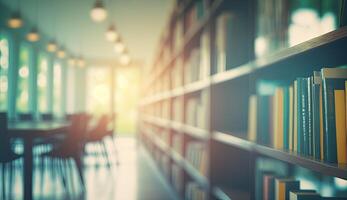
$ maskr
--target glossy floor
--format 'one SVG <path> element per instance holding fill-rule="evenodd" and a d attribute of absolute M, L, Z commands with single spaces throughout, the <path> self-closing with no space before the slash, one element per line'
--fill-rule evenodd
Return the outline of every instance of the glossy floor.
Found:
<path fill-rule="evenodd" d="M 167 200 L 174 199 L 173 193 L 165 181 L 161 177 L 157 168 L 142 147 L 138 146 L 135 139 L 131 137 L 125 138 L 117 138 L 116 142 L 119 155 L 119 159 L 120 165 L 116 165 L 114 152 L 112 148 L 108 149 L 109 151 L 112 164 L 110 168 L 106 165 L 106 160 L 102 157 L 93 154 L 99 150 L 96 146 L 92 145 L 87 146 L 87 151 L 90 156 L 86 156 L 84 161 L 85 165 L 84 175 L 86 180 L 86 190 L 82 192 L 76 170 L 67 171 L 68 177 L 66 181 L 66 187 L 63 186 L 62 179 L 58 173 L 55 179 L 53 174 L 47 170 L 43 174 L 39 167 L 35 166 L 34 181 L 34 195 L 35 199 L 64 199 L 117 200 Z M 11 197 L 7 195 L 6 197 L 1 196 L 0 199 L 22 199 L 21 170 L 19 165 L 16 170 Z"/>

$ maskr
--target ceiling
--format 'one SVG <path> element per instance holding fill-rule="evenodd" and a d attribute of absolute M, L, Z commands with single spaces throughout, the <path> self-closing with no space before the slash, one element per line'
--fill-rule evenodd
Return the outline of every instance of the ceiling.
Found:
<path fill-rule="evenodd" d="M 80 53 L 87 58 L 98 59 L 114 59 L 118 56 L 113 50 L 112 44 L 106 41 L 104 34 L 112 18 L 115 23 L 116 27 L 128 49 L 131 57 L 136 60 L 149 64 L 153 56 L 156 47 L 159 41 L 160 35 L 164 28 L 173 4 L 173 0 L 104 0 L 109 16 L 107 21 L 100 23 L 95 23 L 90 19 L 89 14 L 90 10 L 94 4 L 94 0 L 19 0 L 21 11 L 23 16 L 38 25 L 39 30 L 50 36 L 54 37 L 60 43 L 64 45 L 68 49 L 75 53 Z M 14 10 L 17 6 L 17 0 L 0 0 Z"/>

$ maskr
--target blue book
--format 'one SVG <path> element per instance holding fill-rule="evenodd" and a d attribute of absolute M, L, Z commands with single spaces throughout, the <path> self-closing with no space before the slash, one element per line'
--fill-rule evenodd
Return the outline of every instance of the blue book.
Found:
<path fill-rule="evenodd" d="M 323 144 L 324 160 L 331 163 L 337 163 L 337 149 L 336 132 L 335 109 L 335 103 L 334 90 L 345 90 L 345 80 L 347 80 L 347 69 L 337 68 L 322 68 L 321 70 L 323 93 L 323 114 L 324 118 L 323 123 L 324 130 L 323 131 L 323 136 L 324 140 Z"/>
<path fill-rule="evenodd" d="M 298 115 L 297 120 L 298 128 L 297 132 L 298 136 L 297 137 L 298 153 L 306 155 L 308 155 L 308 125 L 309 127 L 308 120 L 308 83 L 307 85 L 308 79 L 306 78 L 297 78 L 297 97 L 298 99 L 297 104 L 297 109 L 298 109 L 297 113 Z"/>
<path fill-rule="evenodd" d="M 308 77 L 310 78 L 307 78 L 307 115 L 307 148 L 306 146 L 307 151 L 306 154 L 310 156 L 313 156 L 313 130 L 312 121 L 313 123 L 312 114 L 312 77 Z"/>
<path fill-rule="evenodd" d="M 320 131 L 321 133 L 320 126 L 320 118 L 321 116 L 320 111 L 321 99 L 320 101 L 321 93 L 321 76 L 320 72 L 315 71 L 312 80 L 312 124 L 313 154 L 314 158 L 319 159 L 321 158 L 321 153 L 320 155 L 321 150 L 320 145 L 321 144 L 320 137 Z"/>

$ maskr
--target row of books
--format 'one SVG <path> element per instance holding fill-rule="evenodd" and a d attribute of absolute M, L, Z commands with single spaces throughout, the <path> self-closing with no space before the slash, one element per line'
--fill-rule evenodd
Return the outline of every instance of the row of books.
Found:
<path fill-rule="evenodd" d="M 206 91 L 201 91 L 201 93 L 193 97 L 188 98 L 187 101 L 186 110 L 185 108 L 186 114 L 186 121 L 189 125 L 200 128 L 205 129 L 207 128 L 207 115 L 206 117 L 207 110 L 207 106 L 208 96 Z"/>
<path fill-rule="evenodd" d="M 172 138 L 172 149 L 176 152 L 181 155 L 184 155 L 182 154 L 183 148 L 183 139 L 181 134 L 174 134 Z"/>
<path fill-rule="evenodd" d="M 205 144 L 198 141 L 192 141 L 188 143 L 186 149 L 186 155 L 185 157 L 192 166 L 199 171 L 201 175 L 207 176 L 207 165 L 208 167 L 207 158 L 207 151 L 206 146 Z"/>
<path fill-rule="evenodd" d="M 204 190 L 197 184 L 193 182 L 189 182 L 186 186 L 185 197 L 185 199 L 190 200 L 207 200 L 208 198 L 207 192 Z"/>
<path fill-rule="evenodd" d="M 173 121 L 180 122 L 184 121 L 183 120 L 183 99 L 181 98 L 174 98 L 173 100 L 172 109 L 173 113 L 172 111 L 172 117 Z"/>
<path fill-rule="evenodd" d="M 180 195 L 183 189 L 183 172 L 179 165 L 173 164 L 171 170 L 171 180 L 174 187 L 176 191 L 177 191 Z"/>
<path fill-rule="evenodd" d="M 187 12 L 185 16 L 185 33 L 189 32 L 192 28 L 196 27 L 196 26 L 203 18 L 206 14 L 206 12 L 208 5 L 208 1 L 206 0 L 195 0 L 193 5 Z"/>
<path fill-rule="evenodd" d="M 175 89 L 181 87 L 183 84 L 183 80 L 182 76 L 183 72 L 183 68 L 182 59 L 178 58 L 174 63 L 174 64 L 171 70 L 171 79 L 172 89 Z"/>
<path fill-rule="evenodd" d="M 342 5 L 342 1 L 319 0 L 309 1 L 287 0 L 258 0 L 257 3 L 256 32 L 255 51 L 257 57 L 272 53 L 286 47 L 295 45 L 323 34 L 331 31 L 337 28 L 339 24 L 339 17 L 343 14 L 340 5 Z M 307 18 L 309 15 L 310 20 L 305 21 L 300 19 Z"/>
<path fill-rule="evenodd" d="M 185 64 L 185 71 L 184 75 L 185 79 L 185 84 L 191 83 L 197 81 L 202 80 L 209 76 L 210 60 L 210 46 L 209 48 L 210 42 L 208 32 L 204 32 L 201 37 L 200 40 L 200 46 L 193 48 L 190 52 L 187 60 Z"/>
<path fill-rule="evenodd" d="M 300 181 L 296 180 L 292 178 L 281 178 L 271 174 L 265 174 L 263 177 L 263 200 L 329 200 L 339 200 L 346 199 L 347 197 L 323 197 L 318 193 L 314 190 L 300 189 Z"/>
<path fill-rule="evenodd" d="M 245 44 L 244 38 L 247 34 L 243 32 L 245 27 L 242 23 L 238 14 L 232 12 L 224 11 L 217 17 L 216 22 L 216 39 L 214 48 L 213 65 L 213 74 L 222 72 L 238 66 L 247 62 L 249 54 Z"/>
<path fill-rule="evenodd" d="M 278 83 L 274 90 L 274 94 L 266 95 L 252 95 L 249 100 L 249 139 L 259 143 L 272 146 L 278 149 L 283 149 L 293 151 L 332 163 L 347 163 L 346 114 L 346 91 L 347 69 L 339 68 L 324 68 L 319 71 L 315 71 L 311 77 L 297 78 L 291 85 Z"/>

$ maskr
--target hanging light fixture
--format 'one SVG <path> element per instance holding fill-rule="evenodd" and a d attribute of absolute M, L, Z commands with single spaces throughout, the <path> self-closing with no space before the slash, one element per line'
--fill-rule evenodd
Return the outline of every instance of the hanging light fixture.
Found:
<path fill-rule="evenodd" d="M 76 63 L 78 67 L 82 68 L 85 67 L 86 63 L 83 57 L 81 56 L 77 59 L 77 63 Z"/>
<path fill-rule="evenodd" d="M 71 56 L 72 57 L 69 57 L 68 61 L 68 65 L 73 66 L 77 65 L 76 64 L 76 60 L 75 57 Z"/>
<path fill-rule="evenodd" d="M 8 27 L 15 29 L 21 28 L 23 25 L 23 21 L 21 17 L 19 10 L 18 12 L 13 13 L 13 15 L 8 19 L 7 23 Z"/>
<path fill-rule="evenodd" d="M 40 37 L 40 36 L 36 27 L 33 27 L 30 32 L 26 35 L 27 40 L 30 42 L 35 42 L 39 41 Z"/>
<path fill-rule="evenodd" d="M 65 50 L 63 47 L 61 48 L 57 51 L 57 57 L 62 59 L 65 58 L 66 54 Z"/>
<path fill-rule="evenodd" d="M 96 1 L 94 5 L 94 6 L 90 12 L 90 16 L 93 21 L 97 22 L 101 22 L 105 20 L 107 16 L 107 12 L 103 4 L 102 0 L 96 0 Z"/>
<path fill-rule="evenodd" d="M 114 50 L 115 52 L 121 54 L 122 52 L 123 54 L 126 48 L 124 44 L 120 38 L 118 38 L 118 39 L 114 44 Z"/>
<path fill-rule="evenodd" d="M 123 65 L 129 65 L 131 60 L 131 59 L 127 51 L 125 51 L 120 57 L 120 63 Z"/>
<path fill-rule="evenodd" d="M 52 40 L 48 42 L 47 47 L 47 51 L 49 52 L 53 52 L 57 51 L 57 42 L 56 44 L 55 40 Z"/>
<path fill-rule="evenodd" d="M 114 25 L 112 24 L 111 24 L 105 34 L 106 40 L 110 42 L 114 42 L 117 41 L 118 37 L 119 39 L 119 34 L 117 33 Z"/>

